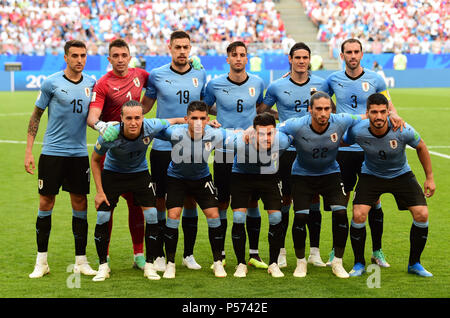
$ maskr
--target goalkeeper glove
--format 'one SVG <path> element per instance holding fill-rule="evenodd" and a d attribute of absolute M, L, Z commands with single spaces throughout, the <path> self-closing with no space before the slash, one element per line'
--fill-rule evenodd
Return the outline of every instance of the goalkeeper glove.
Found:
<path fill-rule="evenodd" d="M 118 136 L 119 132 L 120 131 L 114 128 L 115 124 L 116 125 L 120 123 L 116 121 L 107 122 L 99 121 L 94 125 L 94 127 L 100 134 L 103 137 L 104 141 L 109 142 L 116 140 Z"/>
<path fill-rule="evenodd" d="M 194 69 L 199 70 L 203 69 L 203 64 L 202 66 L 201 61 L 199 57 L 195 55 L 191 57 L 191 63 L 194 68 Z"/>

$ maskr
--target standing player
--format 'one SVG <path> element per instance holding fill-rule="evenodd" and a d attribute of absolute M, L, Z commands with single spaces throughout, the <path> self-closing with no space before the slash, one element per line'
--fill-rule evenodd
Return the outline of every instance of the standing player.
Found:
<path fill-rule="evenodd" d="M 326 80 L 328 88 L 325 91 L 331 96 L 335 95 L 336 99 L 336 113 L 364 114 L 366 107 L 366 101 L 369 96 L 374 93 L 380 93 L 386 96 L 389 102 L 390 119 L 397 120 L 396 111 L 392 103 L 384 80 L 380 75 L 373 71 L 363 68 L 360 63 L 363 56 L 362 46 L 359 40 L 355 39 L 348 39 L 341 44 L 341 58 L 345 63 L 345 70 L 332 73 Z M 357 144 L 350 147 L 341 147 L 338 153 L 337 160 L 341 169 L 341 176 L 344 183 L 344 188 L 347 195 L 347 201 L 357 181 L 357 177 L 360 173 L 364 155 L 362 150 Z M 372 257 L 372 261 L 383 267 L 389 267 L 381 248 L 383 227 L 383 212 L 379 200 L 372 208 L 369 214 L 369 224 L 371 231 L 373 252 Z M 333 257 L 333 250 L 330 255 L 329 265 Z"/>
<path fill-rule="evenodd" d="M 25 169 L 29 174 L 34 174 L 35 164 L 32 149 L 43 112 L 48 107 L 48 122 L 38 166 L 39 209 L 36 224 L 36 233 L 38 252 L 34 270 L 28 277 L 33 278 L 38 278 L 50 272 L 47 260 L 48 245 L 51 228 L 51 217 L 56 197 L 61 186 L 63 190 L 69 192 L 72 206 L 72 229 L 75 241 L 75 261 L 74 272 L 89 275 L 97 274 L 88 264 L 86 256 L 86 250 L 88 229 L 87 216 L 87 195 L 89 191 L 90 172 L 86 138 L 86 121 L 91 94 L 95 81 L 83 72 L 87 57 L 86 45 L 80 41 L 73 40 L 66 43 L 64 49 L 64 58 L 67 65 L 65 69 L 50 76 L 43 82 L 34 110 L 29 122 L 25 158 Z"/>
<path fill-rule="evenodd" d="M 265 108 L 269 108 L 276 104 L 279 119 L 281 123 L 290 118 L 302 117 L 308 114 L 309 101 L 312 93 L 325 90 L 324 80 L 314 75 L 310 74 L 309 70 L 311 53 L 310 48 L 305 44 L 301 42 L 294 44 L 288 56 L 291 67 L 290 76 L 281 78 L 271 83 L 268 87 L 263 103 Z M 291 189 L 291 169 L 296 156 L 295 147 L 290 147 L 287 151 L 282 154 L 280 158 L 280 165 L 279 174 L 282 182 L 283 204 L 281 208 L 283 229 L 283 240 L 278 261 L 278 265 L 282 268 L 287 266 L 284 244 L 289 222 L 289 213 L 292 200 Z M 320 211 L 320 199 L 317 195 L 311 204 L 308 221 L 308 227 L 310 235 L 310 254 L 308 258 L 308 263 L 321 267 L 325 266 L 320 256 L 319 244 L 320 240 L 321 221 L 322 217 Z"/>
<path fill-rule="evenodd" d="M 209 113 L 217 115 L 217 120 L 224 129 L 246 129 L 251 126 L 254 118 L 263 100 L 264 82 L 257 76 L 247 73 L 245 68 L 248 61 L 246 44 L 236 40 L 227 47 L 227 62 L 230 66 L 229 74 L 224 74 L 210 81 L 206 89 L 205 102 L 211 108 Z M 233 150 L 216 150 L 214 160 L 214 181 L 218 191 L 219 211 L 221 222 L 221 228 L 225 237 L 227 226 L 227 211 L 230 200 L 231 175 L 234 156 Z M 249 237 L 250 256 L 249 264 L 259 268 L 265 268 L 269 267 L 259 257 L 258 247 L 259 235 L 261 224 L 261 216 L 258 207 L 258 202 L 253 198 L 247 210 L 247 229 Z M 225 260 L 225 252 L 223 248 L 222 253 L 222 259 Z"/>
<path fill-rule="evenodd" d="M 107 140 L 112 140 L 117 137 L 117 129 L 108 130 L 108 126 L 112 123 L 107 122 L 119 122 L 121 109 L 122 105 L 126 102 L 131 100 L 140 101 L 142 89 L 146 86 L 149 73 L 142 69 L 138 68 L 129 68 L 128 65 L 131 59 L 129 48 L 127 43 L 121 39 L 116 39 L 110 43 L 108 60 L 112 66 L 112 70 L 100 78 L 95 86 L 89 110 L 89 114 L 87 122 L 89 126 L 99 131 L 102 136 Z M 129 211 L 129 229 L 132 237 L 134 256 L 134 266 L 144 270 L 145 262 L 145 258 L 143 254 L 144 234 L 144 216 L 140 207 L 133 204 L 133 197 L 131 193 L 124 193 L 123 196 L 126 199 Z M 109 223 L 109 232 L 111 235 L 112 223 L 112 217 Z M 147 103 L 144 109 L 144 114 L 150 109 Z"/>
<path fill-rule="evenodd" d="M 172 57 L 172 62 L 151 71 L 147 84 L 145 98 L 151 108 L 157 99 L 156 118 L 164 118 L 181 117 L 185 116 L 188 104 L 194 100 L 199 100 L 203 98 L 206 81 L 206 72 L 202 69 L 196 69 L 191 66 L 188 59 L 191 48 L 189 33 L 179 30 L 171 33 L 170 42 L 168 48 Z M 155 139 L 150 154 L 151 172 L 156 185 L 156 207 L 158 211 L 158 219 L 161 227 L 164 226 L 166 214 L 165 200 L 167 183 L 167 169 L 171 160 L 171 142 Z M 184 236 L 184 248 L 183 265 L 190 269 L 200 269 L 201 267 L 195 260 L 193 253 L 197 233 L 198 215 L 195 202 L 189 197 L 184 206 L 182 225 Z M 162 243 L 160 242 L 159 256 L 154 264 L 158 271 L 164 271 L 166 265 Z"/>
<path fill-rule="evenodd" d="M 349 130 L 344 142 L 351 143 L 357 142 L 364 150 L 364 160 L 356 189 L 356 193 L 353 203 L 353 217 L 350 230 L 352 247 L 355 257 L 355 264 L 349 276 L 361 276 L 365 271 L 364 249 L 366 236 L 365 222 L 372 204 L 377 201 L 380 195 L 388 192 L 393 194 L 400 210 L 409 210 L 414 218 L 410 233 L 410 252 L 408 268 L 408 272 L 426 277 L 434 276 L 420 265 L 420 256 L 425 246 L 428 234 L 428 211 L 426 199 L 433 195 L 436 187 L 434 181 L 430 155 L 424 142 L 413 128 L 408 125 L 401 131 L 394 131 L 388 121 L 388 101 L 383 94 L 372 94 L 367 101 L 367 115 L 369 120 L 363 121 Z M 407 145 L 416 149 L 418 157 L 425 173 L 426 178 L 423 192 L 408 164 L 405 150 Z"/>
<path fill-rule="evenodd" d="M 292 180 L 294 208 L 295 214 L 292 229 L 292 233 L 297 261 L 297 266 L 293 275 L 297 277 L 305 277 L 307 273 L 307 263 L 305 259 L 305 247 L 306 231 L 305 226 L 307 222 L 311 200 L 318 193 L 323 197 L 325 206 L 330 206 L 332 214 L 333 245 L 335 249 L 335 255 L 331 264 L 333 273 L 340 278 L 349 278 L 348 274 L 343 267 L 342 260 L 348 234 L 348 221 L 346 212 L 346 197 L 340 177 L 339 166 L 336 161 L 336 157 L 341 139 L 348 128 L 359 122 L 362 117 L 348 114 L 332 114 L 331 98 L 324 92 L 316 92 L 310 99 L 310 115 L 299 118 L 292 118 L 280 124 L 279 130 L 294 137 L 294 144 L 297 152 L 297 156 L 292 167 Z"/>
<path fill-rule="evenodd" d="M 110 270 L 107 260 L 107 252 L 110 240 L 110 235 L 108 225 L 111 216 L 111 212 L 117 204 L 119 198 L 122 193 L 131 193 L 144 214 L 146 225 L 145 230 L 146 252 L 146 263 L 144 267 L 144 276 L 152 280 L 161 279 L 152 266 L 155 256 L 154 238 L 160 235 L 157 220 L 157 214 L 155 206 L 155 190 L 148 169 L 146 158 L 147 149 L 155 135 L 167 128 L 172 124 L 185 121 L 150 119 L 144 119 L 143 112 L 143 105 L 139 102 L 132 100 L 124 104 L 121 111 L 121 124 L 113 127 L 119 132 L 118 139 L 108 143 L 100 136 L 95 146 L 91 162 L 93 175 L 97 191 L 95 202 L 97 213 L 97 222 L 95 230 L 95 241 L 100 263 L 98 273 L 92 280 L 97 281 L 103 281 L 109 277 Z M 103 170 L 103 159 L 106 154 Z"/>

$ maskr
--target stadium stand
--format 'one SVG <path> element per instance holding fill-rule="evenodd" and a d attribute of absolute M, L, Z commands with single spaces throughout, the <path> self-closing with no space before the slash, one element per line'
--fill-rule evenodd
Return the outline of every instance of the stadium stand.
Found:
<path fill-rule="evenodd" d="M 107 43 L 112 39 L 121 37 L 131 44 L 131 50 L 140 55 L 166 55 L 166 41 L 173 29 L 183 29 L 189 31 L 195 44 L 193 54 L 204 55 L 223 54 L 229 41 L 241 40 L 247 43 L 256 43 L 256 49 L 282 51 L 281 43 L 286 36 L 283 22 L 272 0 L 207 0 L 190 1 L 186 0 L 156 0 L 150 1 L 112 0 L 69 0 L 63 1 L 19 0 L 0 1 L 0 54 L 22 54 L 31 55 L 62 54 L 63 42 L 73 39 L 79 39 L 88 43 L 88 53 L 103 55 L 107 49 Z"/>

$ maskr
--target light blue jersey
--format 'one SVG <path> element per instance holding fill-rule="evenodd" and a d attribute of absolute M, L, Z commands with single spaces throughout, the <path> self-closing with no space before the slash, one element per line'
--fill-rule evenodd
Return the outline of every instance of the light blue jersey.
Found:
<path fill-rule="evenodd" d="M 171 156 L 171 161 L 168 168 L 167 175 L 179 179 L 197 180 L 208 176 L 210 173 L 208 165 L 208 160 L 212 151 L 216 148 L 220 148 L 224 147 L 224 143 L 228 141 L 233 142 L 234 134 L 228 134 L 227 130 L 213 128 L 207 125 L 205 128 L 204 134 L 200 140 L 193 140 L 189 134 L 187 123 L 180 125 L 174 125 L 164 131 L 161 138 L 170 142 L 173 146 Z"/>
<path fill-rule="evenodd" d="M 362 114 L 366 114 L 366 104 L 369 96 L 375 93 L 382 93 L 390 100 L 385 81 L 380 75 L 373 71 L 364 69 L 362 74 L 356 78 L 352 78 L 347 75 L 345 71 L 338 71 L 331 74 L 326 80 L 327 89 L 325 91 L 332 97 L 334 94 L 336 98 L 336 113 Z M 350 147 L 343 147 L 338 150 L 345 151 L 362 151 L 362 149 L 356 144 Z"/>
<path fill-rule="evenodd" d="M 87 119 L 92 90 L 95 80 L 83 72 L 82 77 L 79 82 L 70 81 L 65 75 L 63 70 L 50 76 L 43 82 L 37 99 L 35 105 L 39 108 L 45 110 L 48 106 L 48 122 L 43 143 L 42 154 L 49 155 L 71 157 L 88 156 L 86 139 Z"/>
<path fill-rule="evenodd" d="M 148 170 L 148 166 L 146 158 L 147 149 L 154 137 L 169 127 L 170 125 L 168 121 L 163 119 L 150 119 L 144 118 L 141 134 L 136 139 L 132 140 L 126 138 L 123 134 L 121 124 L 113 127 L 120 131 L 118 139 L 111 142 L 105 142 L 101 136 L 99 136 L 94 149 L 96 153 L 102 156 L 106 153 L 106 157 L 104 163 L 104 169 L 121 173 L 134 173 Z"/>
<path fill-rule="evenodd" d="M 230 80 L 227 74 L 223 74 L 209 82 L 206 88 L 206 92 L 204 101 L 209 106 L 216 104 L 217 110 L 217 119 L 222 128 L 245 129 L 251 126 L 256 115 L 256 106 L 263 101 L 264 83 L 262 79 L 255 75 L 249 74 L 247 80 L 241 83 L 236 83 Z"/>
<path fill-rule="evenodd" d="M 291 137 L 279 131 L 277 131 L 272 147 L 267 151 L 261 150 L 259 152 L 254 143 L 245 143 L 242 137 L 242 133 L 237 134 L 234 140 L 235 148 L 235 156 L 232 171 L 233 173 L 250 174 L 277 174 L 279 167 L 279 159 L 282 153 L 290 147 L 292 141 Z"/>
<path fill-rule="evenodd" d="M 398 130 L 394 132 L 389 121 L 389 130 L 382 136 L 373 135 L 369 129 L 370 125 L 369 120 L 364 120 L 348 130 L 347 134 L 344 138 L 344 142 L 350 144 L 357 143 L 364 149 L 364 161 L 361 168 L 361 173 L 373 175 L 382 178 L 391 179 L 411 171 L 407 160 L 406 149 L 407 144 L 415 149 L 421 140 L 420 136 L 408 123 L 402 131 Z"/>
<path fill-rule="evenodd" d="M 191 101 L 200 100 L 203 98 L 205 92 L 206 78 L 206 73 L 204 69 L 198 70 L 191 67 L 187 72 L 180 73 L 173 69 L 169 63 L 158 68 L 152 70 L 149 76 L 148 84 L 145 95 L 150 98 L 157 99 L 157 105 L 156 118 L 172 118 L 183 117 L 186 115 L 187 107 Z M 170 151 L 172 147 L 170 143 L 156 138 L 151 149 L 162 151 Z"/>
<path fill-rule="evenodd" d="M 293 81 L 291 77 L 280 78 L 269 85 L 264 98 L 264 104 L 271 107 L 276 104 L 280 122 L 284 122 L 288 119 L 302 117 L 309 114 L 308 110 L 311 94 L 316 91 L 326 91 L 326 84 L 324 79 L 311 74 L 307 81 L 303 84 L 299 84 Z M 290 147 L 287 151 L 295 151 L 295 147 Z"/>
<path fill-rule="evenodd" d="M 339 166 L 336 160 L 338 150 L 341 139 L 348 128 L 361 121 L 361 116 L 359 116 L 342 113 L 340 114 L 331 114 L 328 127 L 323 133 L 319 133 L 313 130 L 311 124 L 311 117 L 310 115 L 299 118 L 290 119 L 284 122 L 279 125 L 279 130 L 284 133 L 293 136 L 297 155 L 292 167 L 292 175 L 317 176 L 340 172 Z"/>

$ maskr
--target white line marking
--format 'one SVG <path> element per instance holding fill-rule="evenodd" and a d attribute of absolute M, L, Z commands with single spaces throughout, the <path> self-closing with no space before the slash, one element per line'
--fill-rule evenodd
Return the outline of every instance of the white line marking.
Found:
<path fill-rule="evenodd" d="M 27 115 L 31 116 L 31 112 L 29 113 L 4 113 L 0 114 L 0 117 L 17 116 L 23 116 Z"/>
<path fill-rule="evenodd" d="M 429 149 L 429 153 L 443 158 L 450 159 L 450 156 L 448 155 L 433 151 L 430 151 Z M 411 150 L 415 150 L 415 149 L 409 146 L 406 147 L 406 148 Z M 435 147 L 439 147 L 443 148 L 445 147 L 446 149 L 446 146 L 434 146 Z M 427 146 L 427 148 L 429 148 L 434 147 L 432 146 Z"/>
<path fill-rule="evenodd" d="M 27 143 L 26 141 L 22 141 L 6 140 L 0 140 L 0 143 L 18 144 L 25 144 Z M 34 144 L 42 145 L 43 143 L 44 142 L 35 141 Z M 96 144 L 87 144 L 87 146 L 91 147 L 95 145 Z"/>

